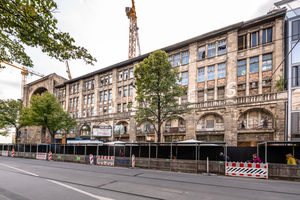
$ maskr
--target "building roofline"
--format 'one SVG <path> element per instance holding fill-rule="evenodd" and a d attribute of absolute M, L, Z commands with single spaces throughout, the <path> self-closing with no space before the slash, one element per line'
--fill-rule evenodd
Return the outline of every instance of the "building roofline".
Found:
<path fill-rule="evenodd" d="M 193 43 L 197 42 L 201 42 L 201 41 L 216 37 L 216 36 L 221 35 L 233 30 L 238 30 L 251 27 L 251 26 L 255 26 L 259 23 L 261 23 L 273 20 L 277 18 L 284 17 L 286 12 L 286 9 L 279 9 L 281 10 L 276 10 L 267 14 L 247 21 L 243 22 L 236 23 L 213 31 L 208 32 L 203 34 L 183 41 L 160 49 L 168 52 L 188 46 Z M 94 76 L 94 75 L 104 73 L 111 70 L 116 68 L 120 68 L 126 66 L 131 65 L 136 62 L 139 62 L 148 57 L 153 51 L 148 53 L 147 53 L 140 56 L 123 61 L 95 71 L 66 81 L 62 84 L 55 86 L 57 88 L 63 87 L 64 85 L 73 83 L 79 81 L 79 80 L 88 78 Z"/>

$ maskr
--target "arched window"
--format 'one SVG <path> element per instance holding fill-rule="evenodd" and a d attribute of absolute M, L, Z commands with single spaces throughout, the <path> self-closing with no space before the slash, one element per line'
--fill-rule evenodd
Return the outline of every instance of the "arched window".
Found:
<path fill-rule="evenodd" d="M 91 132 L 90 126 L 85 124 L 85 126 L 84 124 L 81 128 L 81 136 L 89 136 L 90 134 L 90 130 Z"/>

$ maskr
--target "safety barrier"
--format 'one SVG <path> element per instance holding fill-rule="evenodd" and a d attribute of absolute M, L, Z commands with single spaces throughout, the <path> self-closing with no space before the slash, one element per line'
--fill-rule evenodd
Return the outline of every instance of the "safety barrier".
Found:
<path fill-rule="evenodd" d="M 36 159 L 43 160 L 47 160 L 47 153 L 37 153 L 36 155 Z"/>
<path fill-rule="evenodd" d="M 92 154 L 90 154 L 89 158 L 90 160 L 90 164 L 93 165 L 94 163 L 94 158 Z"/>
<path fill-rule="evenodd" d="M 268 163 L 260 163 L 262 164 L 256 163 L 246 163 L 230 162 L 226 162 L 226 164 L 225 175 L 234 176 L 247 177 L 264 178 L 268 179 Z"/>
<path fill-rule="evenodd" d="M 49 161 L 52 160 L 52 152 L 50 151 L 48 155 L 48 159 Z"/>
<path fill-rule="evenodd" d="M 8 157 L 9 155 L 9 151 L 6 151 L 2 150 L 2 156 Z"/>
<path fill-rule="evenodd" d="M 103 165 L 114 166 L 114 162 L 115 158 L 114 156 L 97 156 L 97 164 L 99 165 Z"/>

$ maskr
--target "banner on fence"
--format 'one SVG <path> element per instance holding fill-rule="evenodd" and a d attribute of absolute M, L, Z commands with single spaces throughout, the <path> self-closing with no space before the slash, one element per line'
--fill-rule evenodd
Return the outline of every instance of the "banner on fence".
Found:
<path fill-rule="evenodd" d="M 114 156 L 97 156 L 97 164 L 100 165 L 114 166 Z"/>
<path fill-rule="evenodd" d="M 36 159 L 42 160 L 46 160 L 47 158 L 47 153 L 37 153 L 36 155 Z"/>
<path fill-rule="evenodd" d="M 268 178 L 268 164 L 266 163 L 267 164 L 261 163 L 263 164 L 255 163 L 246 163 L 230 162 L 226 162 L 226 168 L 225 175 L 234 176 L 246 177 L 263 178 Z"/>
<path fill-rule="evenodd" d="M 6 151 L 2 150 L 2 156 L 4 156 L 8 157 L 8 155 L 9 151 Z"/>

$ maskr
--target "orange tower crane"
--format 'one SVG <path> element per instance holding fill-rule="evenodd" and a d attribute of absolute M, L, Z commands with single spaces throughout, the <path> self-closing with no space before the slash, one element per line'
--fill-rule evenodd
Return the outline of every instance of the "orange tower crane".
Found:
<path fill-rule="evenodd" d="M 139 29 L 137 25 L 137 18 L 136 13 L 134 0 L 132 0 L 132 7 L 126 7 L 125 10 L 127 16 L 130 20 L 129 29 L 129 48 L 128 57 L 129 59 L 132 58 L 136 57 L 136 47 L 138 48 L 138 52 L 140 56 L 141 54 L 138 32 Z"/>
<path fill-rule="evenodd" d="M 0 62 L 4 63 L 13 67 L 17 68 L 21 70 L 22 77 L 21 86 L 21 98 L 23 101 L 23 91 L 24 87 L 27 83 L 27 77 L 29 74 L 34 75 L 41 77 L 44 77 L 44 74 L 41 74 L 32 70 L 30 70 L 25 67 L 19 67 L 14 65 L 1 60 L 0 61 Z"/>

